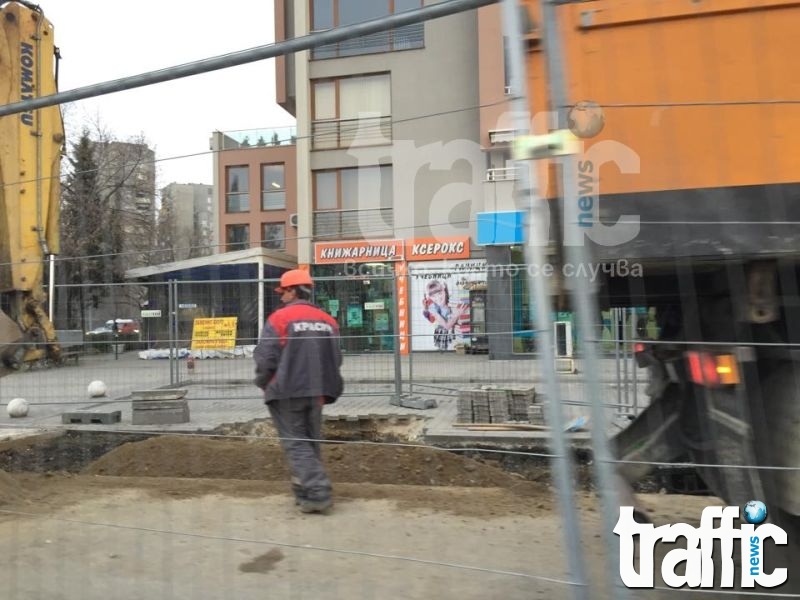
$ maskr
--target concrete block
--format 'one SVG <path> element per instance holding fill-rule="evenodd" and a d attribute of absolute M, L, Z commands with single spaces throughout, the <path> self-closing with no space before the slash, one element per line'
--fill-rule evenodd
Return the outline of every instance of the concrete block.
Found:
<path fill-rule="evenodd" d="M 98 411 L 73 411 L 75 412 L 62 413 L 62 424 L 111 424 L 121 422 L 121 411 L 102 412 Z"/>
<path fill-rule="evenodd" d="M 190 421 L 190 414 L 187 400 L 134 400 L 132 403 L 132 424 L 137 425 L 168 424 L 173 424 L 186 423 Z"/>
<path fill-rule="evenodd" d="M 188 389 L 157 389 L 155 390 L 136 390 L 131 392 L 131 398 L 134 400 L 176 400 L 184 398 L 188 394 Z"/>

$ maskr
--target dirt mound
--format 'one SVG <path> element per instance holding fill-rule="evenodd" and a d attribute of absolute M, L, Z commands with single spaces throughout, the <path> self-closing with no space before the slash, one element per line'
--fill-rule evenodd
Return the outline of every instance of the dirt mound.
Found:
<path fill-rule="evenodd" d="M 177 477 L 276 481 L 288 479 L 289 475 L 281 449 L 268 441 L 223 440 L 200 437 L 159 436 L 139 442 L 128 443 L 118 447 L 91 464 L 83 472 L 87 474 L 133 477 Z M 443 486 L 515 487 L 521 483 L 518 477 L 476 460 L 426 447 L 408 447 L 367 444 L 324 444 L 323 459 L 333 482 Z"/>
<path fill-rule="evenodd" d="M 19 502 L 27 498 L 27 492 L 25 489 L 13 475 L 9 474 L 4 471 L 0 471 L 0 506 L 6 505 Z"/>

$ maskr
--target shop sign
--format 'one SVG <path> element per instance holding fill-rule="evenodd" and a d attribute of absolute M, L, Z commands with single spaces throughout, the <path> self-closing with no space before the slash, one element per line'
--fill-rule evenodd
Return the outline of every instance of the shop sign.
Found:
<path fill-rule="evenodd" d="M 408 287 L 407 274 L 407 265 L 403 262 L 397 262 L 395 266 L 397 298 L 398 332 L 399 346 L 401 355 L 407 355 L 409 352 L 409 326 L 407 308 Z"/>
<path fill-rule="evenodd" d="M 374 302 L 364 302 L 364 309 L 369 311 L 374 310 L 384 310 L 384 301 L 376 301 Z"/>
<path fill-rule="evenodd" d="M 369 262 L 400 261 L 404 260 L 404 245 L 403 240 L 391 239 L 389 240 L 359 240 L 315 243 L 315 264 L 332 264 L 354 262 Z"/>
<path fill-rule="evenodd" d="M 470 257 L 470 240 L 469 236 L 463 236 L 459 237 L 410 239 L 406 241 L 405 258 L 408 262 L 442 260 L 465 259 Z"/>

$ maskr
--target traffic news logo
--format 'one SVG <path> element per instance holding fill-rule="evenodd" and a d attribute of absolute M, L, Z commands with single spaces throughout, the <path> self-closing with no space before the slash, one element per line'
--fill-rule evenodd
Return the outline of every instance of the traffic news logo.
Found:
<path fill-rule="evenodd" d="M 740 507 L 707 507 L 703 510 L 699 529 L 685 523 L 658 526 L 639 523 L 634 519 L 634 508 L 630 506 L 620 507 L 620 517 L 613 531 L 620 539 L 620 574 L 623 584 L 629 588 L 654 588 L 654 551 L 657 542 L 674 543 L 681 537 L 686 539 L 686 548 L 674 548 L 666 554 L 661 565 L 661 577 L 668 587 L 714 588 L 715 568 L 713 553 L 715 540 L 720 540 L 720 588 L 734 588 L 734 540 L 741 540 L 741 588 L 761 587 L 772 588 L 784 584 L 788 576 L 786 568 L 776 568 L 768 574 L 764 569 L 764 541 L 771 538 L 777 545 L 787 545 L 787 534 L 783 529 L 772 523 L 764 523 L 768 511 L 761 501 L 750 501 L 744 507 L 744 522 L 739 529 L 734 526 L 734 520 L 740 518 Z M 639 571 L 635 566 L 635 536 L 639 536 Z M 676 567 L 685 562 L 684 575 L 675 574 Z M 714 527 L 718 519 L 720 526 Z"/>

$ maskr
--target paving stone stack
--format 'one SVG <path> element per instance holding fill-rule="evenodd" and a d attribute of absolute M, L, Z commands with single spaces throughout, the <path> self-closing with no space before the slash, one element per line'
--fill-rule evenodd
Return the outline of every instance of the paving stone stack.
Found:
<path fill-rule="evenodd" d="M 473 403 L 476 393 L 479 395 L 483 392 L 479 390 L 466 389 L 468 390 L 460 390 L 457 402 L 457 413 L 456 422 L 463 423 L 474 423 Z"/>
<path fill-rule="evenodd" d="M 457 405 L 457 422 L 466 423 L 506 423 L 512 420 L 511 410 L 512 402 L 512 392 L 508 389 L 489 386 L 482 386 L 478 388 L 460 390 Z M 516 412 L 522 412 L 523 418 L 527 418 L 527 413 L 520 409 Z"/>
<path fill-rule="evenodd" d="M 518 421 L 525 421 L 529 420 L 529 407 L 535 403 L 535 387 L 519 387 L 510 389 L 509 408 L 509 416 L 511 420 Z"/>
<path fill-rule="evenodd" d="M 477 389 L 473 391 L 472 400 L 473 422 L 478 423 L 491 423 L 491 417 L 488 393 L 485 389 Z"/>
<path fill-rule="evenodd" d="M 544 405 L 540 403 L 536 403 L 528 406 L 527 411 L 528 415 L 528 419 L 532 425 L 546 425 L 546 421 L 544 411 Z"/>
<path fill-rule="evenodd" d="M 511 395 L 510 390 L 504 389 L 488 389 L 487 394 L 490 420 L 484 422 L 493 423 L 505 423 L 510 420 L 509 407 L 510 399 Z"/>

